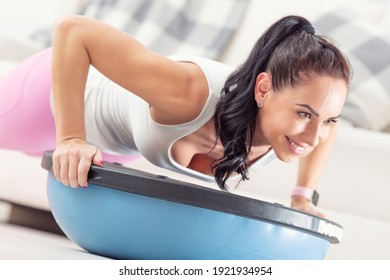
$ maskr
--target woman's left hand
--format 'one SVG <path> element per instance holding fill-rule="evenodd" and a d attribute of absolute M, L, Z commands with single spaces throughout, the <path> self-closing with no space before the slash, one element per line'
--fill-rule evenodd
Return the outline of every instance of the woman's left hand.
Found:
<path fill-rule="evenodd" d="M 325 215 L 319 211 L 317 209 L 315 205 L 310 201 L 303 197 L 301 197 L 295 196 L 291 198 L 291 208 L 308 213 L 322 218 L 325 218 Z"/>

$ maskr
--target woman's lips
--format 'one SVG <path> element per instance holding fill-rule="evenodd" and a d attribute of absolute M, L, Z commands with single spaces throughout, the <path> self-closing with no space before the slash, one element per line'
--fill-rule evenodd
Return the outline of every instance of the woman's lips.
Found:
<path fill-rule="evenodd" d="M 305 152 L 305 147 L 299 145 L 292 140 L 288 137 L 286 137 L 289 144 L 290 150 L 295 154 L 299 155 Z"/>

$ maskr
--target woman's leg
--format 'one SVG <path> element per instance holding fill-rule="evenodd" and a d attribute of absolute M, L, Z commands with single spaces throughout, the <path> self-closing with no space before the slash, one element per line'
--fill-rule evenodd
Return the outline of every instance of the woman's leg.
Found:
<path fill-rule="evenodd" d="M 51 48 L 42 51 L 27 59 L 9 73 L 0 78 L 0 149 L 17 150 L 33 155 L 41 156 L 44 151 L 55 148 L 55 131 L 54 120 L 50 108 L 51 80 Z"/>

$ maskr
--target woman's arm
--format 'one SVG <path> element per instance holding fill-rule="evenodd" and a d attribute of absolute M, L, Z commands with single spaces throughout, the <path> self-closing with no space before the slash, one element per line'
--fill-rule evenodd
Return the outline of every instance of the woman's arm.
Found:
<path fill-rule="evenodd" d="M 137 41 L 125 33 L 99 21 L 80 16 L 67 16 L 58 22 L 54 31 L 52 71 L 54 111 L 57 139 L 57 148 L 53 156 L 54 175 L 65 184 L 74 187 L 87 185 L 86 177 L 91 163 L 101 164 L 101 156 L 99 151 L 85 143 L 86 135 L 84 121 L 84 94 L 89 67 L 92 65 L 104 75 L 121 86 L 140 97 L 150 104 L 152 117 L 158 122 L 166 124 L 182 123 L 194 119 L 201 111 L 208 96 L 207 82 L 201 71 L 196 65 L 189 63 L 177 63 L 150 51 Z"/>
<path fill-rule="evenodd" d="M 332 128 L 329 136 L 327 140 L 321 143 L 308 155 L 304 157 L 299 160 L 299 167 L 298 172 L 297 185 L 310 188 L 316 188 L 320 179 L 320 177 L 324 169 L 333 145 L 337 130 L 338 124 L 336 123 Z M 314 214 L 314 215 L 323 216 L 323 214 L 316 210 L 314 206 L 311 202 L 304 198 L 299 196 L 293 196 L 291 202 L 291 207 L 300 210 Z"/>
<path fill-rule="evenodd" d="M 58 23 L 54 33 L 53 44 L 53 85 L 56 96 L 63 96 L 80 101 L 84 91 L 89 66 L 92 65 L 108 78 L 133 93 L 139 96 L 150 104 L 154 115 L 165 123 L 178 123 L 191 120 L 199 114 L 208 96 L 207 83 L 200 69 L 192 63 L 176 63 L 163 56 L 152 52 L 130 36 L 123 32 L 99 21 L 81 16 L 67 16 Z"/>

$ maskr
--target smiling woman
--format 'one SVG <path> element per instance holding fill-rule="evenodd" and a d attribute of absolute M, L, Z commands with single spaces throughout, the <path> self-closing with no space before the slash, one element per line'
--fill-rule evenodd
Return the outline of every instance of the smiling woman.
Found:
<path fill-rule="evenodd" d="M 60 19 L 54 31 L 53 48 L 41 53 L 39 57 L 50 62 L 53 68 L 40 71 L 40 75 L 47 77 L 45 94 L 48 108 L 50 92 L 52 92 L 52 109 L 55 121 L 56 149 L 53 155 L 53 169 L 55 178 L 65 185 L 73 187 L 88 187 L 87 174 L 92 164 L 103 166 L 102 151 L 124 154 L 139 153 L 151 162 L 159 166 L 206 180 L 215 180 L 221 189 L 228 189 L 227 180 L 234 176 L 248 180 L 248 169 L 266 164 L 276 156 L 284 162 L 299 158 L 305 167 L 299 171 L 298 185 L 314 188 L 333 141 L 335 130 L 333 123 L 337 120 L 346 97 L 350 74 L 350 69 L 347 59 L 330 41 L 316 34 L 309 21 L 299 16 L 288 16 L 277 21 L 260 37 L 246 61 L 236 69 L 212 60 L 191 56 L 166 57 L 151 51 L 127 34 L 99 21 L 85 17 L 72 15 Z M 306 197 L 294 196 L 291 204 L 294 208 L 314 214 L 321 215 Z M 5 100 L 14 93 L 10 90 L 0 90 Z M 0 130 L 5 124 L 12 125 L 9 120 L 0 116 Z M 1 86 L 10 89 L 11 80 L 2 79 Z M 27 71 L 21 79 L 33 77 L 35 71 Z M 33 97 L 34 86 L 23 87 Z M 24 137 L 30 142 L 38 143 L 39 139 Z M 11 148 L 23 150 L 23 142 Z M 15 106 L 11 109 L 17 114 L 21 109 Z M 11 132 L 7 137 L 8 141 L 13 137 Z M 6 147 L 1 138 L 0 147 Z M 46 138 L 42 133 L 37 133 L 39 137 Z M 41 107 L 30 106 L 39 111 Z"/>

